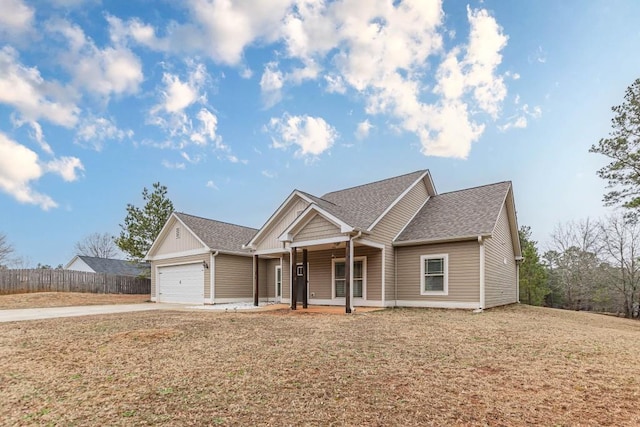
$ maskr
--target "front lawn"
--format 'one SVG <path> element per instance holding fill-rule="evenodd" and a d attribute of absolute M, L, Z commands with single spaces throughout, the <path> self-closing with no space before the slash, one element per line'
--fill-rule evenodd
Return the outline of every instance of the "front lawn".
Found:
<path fill-rule="evenodd" d="M 637 425 L 640 421 L 640 322 L 590 314 L 520 306 L 512 306 L 476 314 L 465 311 L 402 309 L 351 315 L 291 314 L 287 312 L 241 313 L 158 311 L 0 324 L 0 425 L 485 425 Z"/>

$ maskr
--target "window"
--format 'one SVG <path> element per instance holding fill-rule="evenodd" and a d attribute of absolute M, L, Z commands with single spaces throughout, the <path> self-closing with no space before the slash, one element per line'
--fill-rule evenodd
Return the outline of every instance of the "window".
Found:
<path fill-rule="evenodd" d="M 176 239 L 180 239 L 180 227 L 176 227 L 175 232 L 175 237 Z"/>
<path fill-rule="evenodd" d="M 282 295 L 282 270 L 281 266 L 277 266 L 275 267 L 276 279 L 275 277 L 276 285 L 276 297 L 280 298 Z"/>
<path fill-rule="evenodd" d="M 442 254 L 440 255 L 424 255 L 420 257 L 421 267 L 421 295 L 448 295 L 448 254 Z"/>
<path fill-rule="evenodd" d="M 353 297 L 365 298 L 366 282 L 366 257 L 360 257 L 358 258 L 354 258 L 353 269 Z M 345 298 L 346 276 L 345 259 L 335 259 L 333 268 L 334 298 Z"/>

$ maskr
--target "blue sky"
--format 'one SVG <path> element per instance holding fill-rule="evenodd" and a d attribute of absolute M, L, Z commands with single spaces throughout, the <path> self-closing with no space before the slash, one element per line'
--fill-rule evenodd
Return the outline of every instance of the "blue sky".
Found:
<path fill-rule="evenodd" d="M 440 193 L 505 180 L 513 181 L 520 225 L 529 225 L 543 247 L 557 223 L 606 214 L 601 202 L 605 184 L 594 174 L 607 160 L 587 150 L 610 130 L 611 106 L 621 104 L 626 87 L 640 76 L 639 2 L 635 1 L 399 1 L 238 1 L 206 0 L 164 1 L 0 0 L 0 177 L 0 228 L 25 264 L 64 264 L 72 258 L 74 244 L 92 232 L 119 234 L 127 202 L 141 206 L 141 189 L 159 181 L 166 186 L 177 211 L 259 228 L 294 188 L 317 194 L 428 168 Z"/>

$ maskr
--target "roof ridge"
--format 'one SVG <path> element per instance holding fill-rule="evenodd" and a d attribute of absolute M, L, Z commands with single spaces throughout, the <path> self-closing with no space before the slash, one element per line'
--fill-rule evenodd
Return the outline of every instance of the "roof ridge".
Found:
<path fill-rule="evenodd" d="M 329 192 L 324 194 L 323 197 L 327 195 L 357 188 L 370 185 L 379 183 L 381 182 L 399 178 L 418 173 L 419 172 L 423 173 L 428 171 L 428 169 L 421 169 L 423 170 L 418 170 L 408 173 L 403 174 L 374 181 L 358 185 L 337 190 Z"/>
<path fill-rule="evenodd" d="M 304 191 L 295 189 L 297 190 L 294 191 L 298 191 L 303 194 L 318 199 L 335 206 L 339 206 L 334 203 L 321 197 L 315 195 Z M 331 193 L 326 193 L 329 194 Z"/>
<path fill-rule="evenodd" d="M 434 197 L 450 194 L 464 191 L 477 189 L 490 186 L 495 186 L 495 185 L 507 183 L 512 184 L 512 181 L 508 180 L 504 181 L 501 181 L 493 183 L 481 185 L 455 190 L 450 191 L 438 194 Z"/>
<path fill-rule="evenodd" d="M 175 213 L 178 214 L 186 215 L 191 217 L 219 223 L 248 229 L 255 231 L 258 231 L 255 228 L 247 226 L 231 223 L 229 222 L 212 219 L 190 214 L 183 212 L 176 211 Z"/>

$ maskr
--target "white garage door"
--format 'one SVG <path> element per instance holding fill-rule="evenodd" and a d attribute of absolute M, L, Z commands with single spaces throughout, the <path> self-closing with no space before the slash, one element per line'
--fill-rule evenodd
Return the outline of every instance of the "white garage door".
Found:
<path fill-rule="evenodd" d="M 192 264 L 163 267 L 158 268 L 158 278 L 159 302 L 182 303 L 196 303 L 200 304 L 204 303 L 204 269 L 201 262 L 196 264 Z"/>

